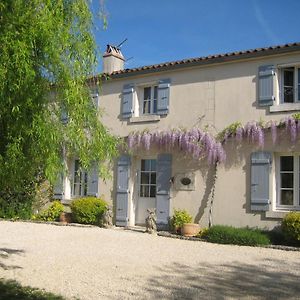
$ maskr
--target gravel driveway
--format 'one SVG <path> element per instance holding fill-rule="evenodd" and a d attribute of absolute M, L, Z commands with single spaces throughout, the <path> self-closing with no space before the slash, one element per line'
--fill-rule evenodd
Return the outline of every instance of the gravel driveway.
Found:
<path fill-rule="evenodd" d="M 68 298 L 77 297 L 81 299 L 230 299 L 300 299 L 300 252 L 291 252 L 271 249 L 220 245 L 194 241 L 187 241 L 156 236 L 119 229 L 104 229 L 93 227 L 79 227 L 0 221 L 0 278 L 14 279 L 22 284 L 45 289 L 48 291 L 60 294 Z"/>

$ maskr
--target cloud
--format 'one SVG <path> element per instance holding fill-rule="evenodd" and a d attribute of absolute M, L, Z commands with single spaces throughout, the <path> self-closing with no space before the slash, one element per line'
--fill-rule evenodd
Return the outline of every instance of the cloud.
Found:
<path fill-rule="evenodd" d="M 266 18 L 263 13 L 259 5 L 257 0 L 253 0 L 254 14 L 255 17 L 260 26 L 264 33 L 270 41 L 274 44 L 278 44 L 280 40 L 278 37 L 271 28 L 266 20 Z"/>

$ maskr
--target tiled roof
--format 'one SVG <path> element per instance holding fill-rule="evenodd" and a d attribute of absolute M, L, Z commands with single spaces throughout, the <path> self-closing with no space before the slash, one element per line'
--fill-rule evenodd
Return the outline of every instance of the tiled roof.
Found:
<path fill-rule="evenodd" d="M 241 51 L 231 52 L 229 53 L 212 55 L 194 58 L 180 60 L 151 65 L 128 69 L 116 71 L 110 74 L 101 74 L 102 77 L 108 76 L 112 78 L 116 78 L 136 75 L 146 73 L 156 72 L 171 69 L 186 67 L 204 64 L 209 64 L 227 62 L 239 59 L 243 59 L 250 58 L 279 54 L 296 51 L 300 51 L 300 42 L 291 43 L 282 45 L 272 46 Z"/>

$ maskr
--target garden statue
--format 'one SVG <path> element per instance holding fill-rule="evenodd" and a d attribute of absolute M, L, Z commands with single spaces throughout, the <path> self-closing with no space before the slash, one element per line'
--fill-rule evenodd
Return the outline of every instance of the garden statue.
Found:
<path fill-rule="evenodd" d="M 156 209 L 147 209 L 147 211 L 149 214 L 146 219 L 146 232 L 147 232 L 151 234 L 156 234 L 157 229 L 156 220 Z"/>
<path fill-rule="evenodd" d="M 103 225 L 105 228 L 109 228 L 113 226 L 113 214 L 112 207 L 110 206 L 108 206 L 106 211 L 104 212 L 103 217 Z"/>

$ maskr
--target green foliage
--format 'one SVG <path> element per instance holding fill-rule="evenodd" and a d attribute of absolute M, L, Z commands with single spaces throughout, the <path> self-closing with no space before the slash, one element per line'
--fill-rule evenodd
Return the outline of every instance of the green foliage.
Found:
<path fill-rule="evenodd" d="M 300 245 L 300 212 L 289 212 L 283 219 L 281 227 L 282 227 L 282 231 L 287 241 L 291 243 L 296 245 Z"/>
<path fill-rule="evenodd" d="M 62 203 L 58 200 L 54 201 L 53 201 L 49 207 L 45 210 L 36 216 L 36 220 L 37 219 L 45 221 L 58 221 L 60 214 L 64 211 L 64 207 Z"/>
<path fill-rule="evenodd" d="M 103 200 L 98 198 L 92 197 L 85 197 L 87 198 L 82 198 L 74 200 L 71 204 L 72 216 L 75 222 L 86 224 L 103 225 L 101 224 L 102 220 L 102 216 L 105 211 L 106 211 L 107 207 L 107 203 Z"/>
<path fill-rule="evenodd" d="M 174 213 L 171 219 L 171 225 L 173 229 L 183 227 L 181 226 L 185 223 L 191 223 L 192 221 L 192 216 L 185 210 L 174 210 Z"/>
<path fill-rule="evenodd" d="M 198 234 L 197 233 L 197 237 L 202 238 L 206 238 L 209 230 L 208 228 L 201 228 Z"/>
<path fill-rule="evenodd" d="M 8 195 L 6 195 L 0 198 L 0 218 L 11 219 L 30 219 L 30 218 L 32 214 L 32 203 L 30 198 L 27 198 L 23 195 L 10 195 L 7 197 Z"/>
<path fill-rule="evenodd" d="M 66 299 L 61 296 L 56 295 L 52 293 L 49 293 L 39 289 L 26 286 L 21 286 L 17 281 L 13 280 L 8 280 L 0 279 L 0 299 L 21 300 L 61 300 Z"/>
<path fill-rule="evenodd" d="M 226 135 L 230 136 L 231 135 L 237 132 L 236 131 L 239 127 L 243 127 L 242 126 L 241 122 L 235 122 L 231 124 L 224 129 L 217 135 L 217 139 L 220 141 L 223 141 L 225 136 Z"/>
<path fill-rule="evenodd" d="M 229 226 L 218 225 L 214 225 L 208 229 L 206 235 L 206 239 L 210 242 L 224 244 L 245 245 L 252 246 L 263 245 L 267 245 L 271 243 L 267 235 L 263 234 L 261 231 L 247 228 L 236 228 Z"/>
<path fill-rule="evenodd" d="M 78 156 L 84 168 L 88 169 L 95 160 L 101 168 L 101 175 L 105 174 L 108 169 L 106 162 L 110 162 L 117 152 L 118 139 L 110 134 L 105 126 L 99 121 L 101 116 L 92 103 L 87 80 L 95 73 L 98 55 L 92 31 L 93 25 L 91 12 L 89 8 L 89 1 L 83 0 L 66 1 L 62 0 L 16 0 L 0 2 L 0 100 L 0 191 L 9 194 L 13 192 L 18 195 L 24 195 L 24 189 L 34 189 L 36 178 L 41 175 L 53 183 L 56 179 L 59 172 L 64 171 L 64 164 L 62 160 L 62 153 L 65 149 L 67 154 Z M 97 80 L 88 82 L 96 89 L 98 84 Z M 61 122 L 62 115 L 68 115 L 68 122 Z"/>
<path fill-rule="evenodd" d="M 299 121 L 300 119 L 300 113 L 294 113 L 296 114 L 292 114 L 292 116 L 295 120 Z"/>

